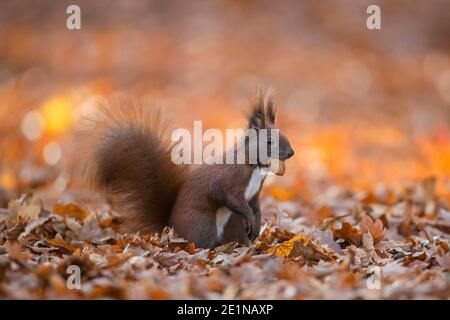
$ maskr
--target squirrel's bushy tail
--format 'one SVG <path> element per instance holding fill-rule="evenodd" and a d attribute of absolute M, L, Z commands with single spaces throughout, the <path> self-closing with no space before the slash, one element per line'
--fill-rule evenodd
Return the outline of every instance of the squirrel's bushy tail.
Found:
<path fill-rule="evenodd" d="M 106 194 L 110 200 L 114 209 L 119 211 L 130 217 L 128 225 L 135 229 L 146 232 L 160 232 L 167 223 L 177 196 L 186 176 L 186 167 L 174 164 L 171 159 L 171 151 L 172 145 L 169 138 L 165 133 L 166 128 L 161 119 L 159 112 L 153 112 L 144 105 L 126 101 L 100 105 L 98 114 L 88 120 L 88 125 L 85 129 L 84 142 L 87 150 L 83 152 L 86 157 L 83 161 L 83 174 L 85 179 L 90 185 Z"/>

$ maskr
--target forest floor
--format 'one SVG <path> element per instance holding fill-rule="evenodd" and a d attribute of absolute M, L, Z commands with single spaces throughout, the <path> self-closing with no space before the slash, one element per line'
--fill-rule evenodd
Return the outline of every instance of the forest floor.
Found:
<path fill-rule="evenodd" d="M 167 229 L 160 235 L 128 234 L 118 232 L 123 217 L 111 210 L 107 204 L 89 205 L 56 202 L 45 207 L 39 197 L 30 194 L 11 201 L 7 209 L 0 209 L 0 298 L 46 298 L 191 299 L 384 299 L 450 298 L 450 260 L 449 251 L 450 229 L 450 212 L 446 207 L 449 200 L 435 195 L 435 178 L 430 178 L 416 184 L 410 184 L 396 192 L 387 188 L 379 188 L 376 192 L 352 191 L 336 185 L 308 200 L 292 197 L 286 201 L 286 190 L 273 188 L 263 196 L 263 226 L 259 237 L 249 248 L 232 242 L 210 250 L 197 248 Z M 311 215 L 321 219 L 310 219 Z"/>

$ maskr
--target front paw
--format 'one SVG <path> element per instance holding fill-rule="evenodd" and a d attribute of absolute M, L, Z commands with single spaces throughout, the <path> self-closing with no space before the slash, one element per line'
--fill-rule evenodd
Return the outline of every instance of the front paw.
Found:
<path fill-rule="evenodd" d="M 252 241 L 256 239 L 258 237 L 260 229 L 260 227 L 253 216 L 247 220 L 246 221 L 246 232 L 248 239 Z"/>

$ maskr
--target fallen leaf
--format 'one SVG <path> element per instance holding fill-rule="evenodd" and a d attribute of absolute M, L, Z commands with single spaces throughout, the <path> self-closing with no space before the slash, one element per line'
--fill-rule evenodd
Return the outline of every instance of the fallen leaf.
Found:
<path fill-rule="evenodd" d="M 362 232 L 347 222 L 342 222 L 341 224 L 341 228 L 339 229 L 333 229 L 333 233 L 336 238 L 340 238 L 359 246 L 361 245 L 362 237 Z"/>
<path fill-rule="evenodd" d="M 33 220 L 38 219 L 40 215 L 42 210 L 41 205 L 37 204 L 28 204 L 30 205 L 25 205 L 21 207 L 18 213 L 18 216 L 24 221 Z"/>
<path fill-rule="evenodd" d="M 74 203 L 70 203 L 66 204 L 56 203 L 53 207 L 53 213 L 64 217 L 70 217 L 78 219 L 79 221 L 83 221 L 88 215 L 88 211 Z"/>
<path fill-rule="evenodd" d="M 28 261 L 31 257 L 32 255 L 27 251 L 22 249 L 22 247 L 19 242 L 13 241 L 7 241 L 4 245 L 4 246 L 10 257 L 10 258 L 14 260 L 22 265 L 27 265 Z"/>
<path fill-rule="evenodd" d="M 46 222 L 50 220 L 50 217 L 42 217 L 28 223 L 26 226 L 24 231 L 20 234 L 19 239 L 23 239 L 24 238 L 28 235 L 30 234 L 30 232 L 34 230 L 40 226 L 44 225 Z"/>
<path fill-rule="evenodd" d="M 62 238 L 60 234 L 56 234 L 58 235 L 53 239 L 49 239 L 48 238 L 47 243 L 55 247 L 61 248 L 66 250 L 69 253 L 73 253 L 77 248 L 77 247 L 67 242 Z"/>
<path fill-rule="evenodd" d="M 380 219 L 376 219 L 374 223 L 370 216 L 366 215 L 364 215 L 361 220 L 360 225 L 364 233 L 365 232 L 370 232 L 373 238 L 375 244 L 384 239 L 384 227 L 383 223 Z"/>
<path fill-rule="evenodd" d="M 288 240 L 283 242 L 283 243 L 273 246 L 268 249 L 267 250 L 268 253 L 274 254 L 277 256 L 283 257 L 287 257 L 291 254 L 294 249 L 296 242 L 300 242 L 305 246 L 309 243 L 310 239 L 310 237 L 304 234 L 299 234 Z"/>

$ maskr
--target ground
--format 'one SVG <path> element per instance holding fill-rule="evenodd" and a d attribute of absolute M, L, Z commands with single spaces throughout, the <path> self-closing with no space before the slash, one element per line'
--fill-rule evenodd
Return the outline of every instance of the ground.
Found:
<path fill-rule="evenodd" d="M 450 213 L 444 206 L 450 200 L 435 196 L 435 179 L 431 178 L 414 185 L 409 185 L 399 192 L 382 188 L 375 192 L 357 192 L 333 186 L 310 201 L 300 201 L 294 197 L 288 201 L 278 199 L 286 196 L 280 189 L 274 188 L 264 194 L 263 207 L 264 220 L 261 235 L 249 248 L 232 242 L 211 250 L 198 248 L 175 235 L 172 229 L 165 229 L 161 235 L 129 234 L 117 232 L 123 217 L 104 204 L 93 207 L 71 203 L 56 203 L 48 207 L 31 194 L 12 200 L 7 209 L 0 210 L 0 295 L 5 298 L 47 298 L 194 299 L 359 299 L 449 298 L 450 294 L 449 261 Z M 81 278 L 76 280 L 71 264 L 78 266 Z M 312 223 L 308 217 L 311 213 L 322 218 Z"/>

